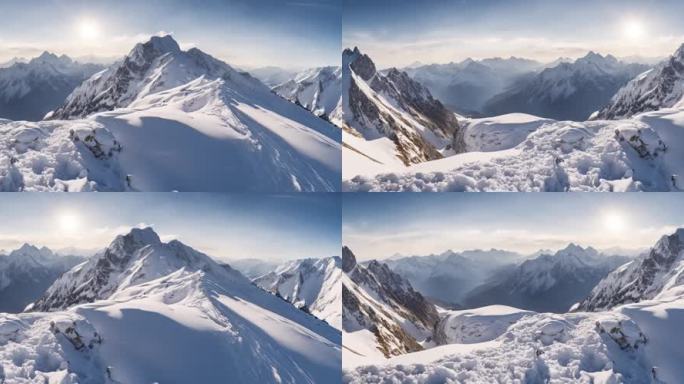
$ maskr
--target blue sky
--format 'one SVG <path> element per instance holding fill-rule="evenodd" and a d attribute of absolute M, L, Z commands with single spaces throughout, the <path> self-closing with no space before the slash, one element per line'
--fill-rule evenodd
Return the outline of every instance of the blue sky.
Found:
<path fill-rule="evenodd" d="M 343 0 L 343 46 L 358 45 L 383 67 L 405 65 L 418 60 L 425 63 L 459 61 L 469 57 L 474 58 L 520 56 L 549 62 L 559 57 L 578 57 L 591 50 L 623 57 L 639 54 L 645 56 L 667 56 L 684 42 L 684 23 L 680 23 L 684 10 L 684 2 L 677 0 L 426 0 L 419 1 L 400 0 Z"/>
<path fill-rule="evenodd" d="M 343 201 L 343 242 L 352 249 L 360 259 L 385 258 L 397 253 L 405 255 L 424 255 L 443 252 L 448 249 L 459 250 L 496 248 L 528 253 L 543 249 L 559 249 L 571 242 L 601 249 L 616 247 L 631 249 L 648 248 L 663 235 L 672 232 L 676 227 L 684 226 L 684 199 L 678 194 L 659 193 L 643 194 L 617 194 L 487 193 L 465 194 L 345 194 Z"/>
<path fill-rule="evenodd" d="M 14 57 L 33 57 L 45 50 L 77 56 L 95 55 L 107 57 L 124 55 L 139 41 L 159 32 L 172 32 L 183 47 L 194 46 L 237 65 L 248 66 L 277 65 L 287 67 L 303 67 L 338 64 L 341 47 L 341 0 L 34 0 L 3 0 L 0 4 L 0 11 L 3 21 L 0 25 L 0 61 Z"/>
<path fill-rule="evenodd" d="M 226 260 L 248 257 L 278 260 L 339 255 L 341 230 L 340 194 L 254 195 L 232 194 L 154 193 L 134 194 L 102 193 L 65 195 L 41 194 L 5 194 L 0 205 L 0 249 L 11 250 L 25 242 L 57 249 L 71 247 L 83 249 L 95 249 L 106 247 L 117 234 L 126 233 L 133 226 L 151 225 L 165 241 L 177 239 L 214 257 Z"/>

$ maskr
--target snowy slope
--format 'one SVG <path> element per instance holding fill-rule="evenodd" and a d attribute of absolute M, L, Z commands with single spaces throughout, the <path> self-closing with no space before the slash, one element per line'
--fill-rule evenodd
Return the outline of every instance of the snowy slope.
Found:
<path fill-rule="evenodd" d="M 176 241 L 162 243 L 154 231 L 147 229 L 132 229 L 129 234 L 117 237 L 103 253 L 76 267 L 53 285 L 31 310 L 50 310 L 0 318 L 0 359 L 5 367 L 4 375 L 8 380 L 18 382 L 36 377 L 69 377 L 63 382 L 108 383 L 163 382 L 168 383 L 207 382 L 319 383 L 339 381 L 341 336 L 338 331 L 286 302 L 257 288 L 238 272 Z"/>
<path fill-rule="evenodd" d="M 598 311 L 612 308 L 618 305 L 652 299 L 657 299 L 670 294 L 672 289 L 679 289 L 684 293 L 680 286 L 684 280 L 684 229 L 678 229 L 675 233 L 662 237 L 647 254 L 617 269 L 600 282 L 591 292 L 585 300 L 580 303 L 578 310 Z"/>
<path fill-rule="evenodd" d="M 29 304 L 40 297 L 51 284 L 62 274 L 81 262 L 83 258 L 75 256 L 62 256 L 54 253 L 46 247 L 38 248 L 32 245 L 26 244 L 6 255 L 0 252 L 0 312 L 21 312 Z"/>
<path fill-rule="evenodd" d="M 378 356 L 388 357 L 424 349 L 422 344 L 431 342 L 434 328 L 439 319 L 435 306 L 430 303 L 421 295 L 413 289 L 408 281 L 390 270 L 388 266 L 373 260 L 365 265 L 357 264 L 354 254 L 345 246 L 342 253 L 342 262 L 344 274 L 342 281 L 343 307 L 342 324 L 344 345 L 343 360 L 362 361 L 367 357 Z"/>
<path fill-rule="evenodd" d="M 34 58 L 27 62 L 17 61 L 6 67 L 0 66 L 0 118 L 36 121 L 41 120 L 49 112 L 63 103 L 66 97 L 85 80 L 103 68 L 99 65 L 79 63 L 64 55 L 59 57 L 49 52 L 45 52 L 38 57 Z"/>
<path fill-rule="evenodd" d="M 135 47 L 123 61 L 94 76 L 73 92 L 66 104 L 51 117 L 75 118 L 89 114 L 88 118 L 65 121 L 59 120 L 35 123 L 0 121 L 0 190 L 92 190 L 115 191 L 129 190 L 148 191 L 338 191 L 341 168 L 340 131 L 332 125 L 274 94 L 257 80 L 195 49 L 183 53 L 170 36 L 156 37 Z"/>
<path fill-rule="evenodd" d="M 643 260 L 633 262 L 619 269 L 596 287 L 606 288 L 609 284 L 619 290 L 619 285 L 639 303 L 620 305 L 626 301 L 616 301 L 612 309 L 596 308 L 597 312 L 583 312 L 559 314 L 537 313 L 499 305 L 460 311 L 443 311 L 437 332 L 446 343 L 432 348 L 386 359 L 374 356 L 344 362 L 343 383 L 409 382 L 414 383 L 456 382 L 479 383 L 615 383 L 648 384 L 677 383 L 684 374 L 681 363 L 684 358 L 681 324 L 684 319 L 684 290 L 679 282 L 681 254 L 684 247 L 684 230 L 680 229 L 674 233 L 663 237 Z"/>
<path fill-rule="evenodd" d="M 543 254 L 535 258 L 526 260 L 513 269 L 506 269 L 494 274 L 484 283 L 467 294 L 464 302 L 469 307 L 477 307 L 493 304 L 502 304 L 540 312 L 566 312 L 573 305 L 584 298 L 598 282 L 619 266 L 629 261 L 627 257 L 603 255 L 591 247 L 585 248 L 571 244 L 553 254 Z"/>
<path fill-rule="evenodd" d="M 346 49 L 343 53 L 342 80 L 342 101 L 330 119 L 337 122 L 341 115 L 341 125 L 345 131 L 359 140 L 344 141 L 345 152 L 351 152 L 373 159 L 374 154 L 367 151 L 379 146 L 386 151 L 389 143 L 393 143 L 392 158 L 397 158 L 404 164 L 413 164 L 441 158 L 448 153 L 462 152 L 464 148 L 462 133 L 455 115 L 444 107 L 438 100 L 434 99 L 428 90 L 405 73 L 395 69 L 382 73 L 378 72 L 371 58 L 357 50 Z M 362 145 L 356 145 L 354 141 L 359 141 Z"/>
<path fill-rule="evenodd" d="M 330 120 L 330 115 L 338 106 L 341 101 L 341 67 L 330 66 L 313 68 L 297 73 L 293 78 L 277 85 L 272 88 L 274 92 L 287 99 L 309 110 L 317 116 Z"/>
<path fill-rule="evenodd" d="M 479 125 L 477 119 L 465 124 L 465 136 L 469 141 L 471 127 L 477 127 L 477 143 L 494 143 L 495 151 L 473 151 L 450 156 L 446 158 L 406 167 L 379 165 L 368 158 L 348 157 L 346 147 L 343 155 L 345 164 L 343 190 L 348 191 L 677 191 L 684 187 L 679 178 L 683 170 L 684 147 L 681 140 L 684 124 L 683 111 L 667 109 L 661 111 L 646 113 L 627 120 L 574 122 L 527 119 L 524 128 L 518 129 L 521 119 L 516 115 L 506 115 L 488 119 L 488 125 Z M 505 127 L 510 124 L 513 128 L 507 136 Z M 502 143 L 515 145 L 507 148 Z"/>
<path fill-rule="evenodd" d="M 343 383 L 377 383 L 385 381 L 420 383 L 462 382 L 467 383 L 629 383 L 637 384 L 660 383 L 651 379 L 651 366 L 643 347 L 647 338 L 636 323 L 624 315 L 616 313 L 596 314 L 572 314 L 560 315 L 517 312 L 511 307 L 482 308 L 477 315 L 482 325 L 500 330 L 478 337 L 479 342 L 467 344 L 450 344 L 373 363 L 366 360 L 365 364 L 354 367 L 346 366 L 343 378 Z M 509 326 L 503 326 L 498 320 L 509 316 L 521 317 Z"/>
<path fill-rule="evenodd" d="M 606 119 L 618 119 L 632 116 L 639 113 L 656 110 L 664 108 L 683 107 L 682 100 L 684 93 L 684 45 L 682 45 L 673 55 L 650 70 L 635 78 L 618 91 L 609 102 L 596 114 L 595 118 Z"/>
<path fill-rule="evenodd" d="M 571 63 L 561 63 L 554 67 L 545 69 L 537 74 L 519 80 L 503 92 L 491 98 L 483 108 L 487 115 L 498 115 L 507 113 L 520 112 L 561 120 L 565 119 L 579 121 L 587 120 L 591 114 L 606 104 L 620 88 L 636 76 L 649 68 L 645 65 L 620 62 L 611 55 L 604 56 L 590 51 L 587 55 Z"/>
<path fill-rule="evenodd" d="M 271 272 L 251 280 L 256 284 L 267 291 L 276 293 L 280 296 L 297 307 L 303 309 L 336 328 L 341 330 L 342 306 L 341 277 L 342 273 L 340 257 L 328 257 L 317 259 L 302 259 L 289 262 L 280 265 Z"/>

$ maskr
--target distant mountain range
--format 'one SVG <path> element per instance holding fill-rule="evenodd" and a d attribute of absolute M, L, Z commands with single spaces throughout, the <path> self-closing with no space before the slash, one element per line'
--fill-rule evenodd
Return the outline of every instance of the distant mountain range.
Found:
<path fill-rule="evenodd" d="M 610 55 L 604 56 L 590 51 L 586 56 L 573 60 L 562 58 L 546 65 L 535 61 L 513 57 L 508 59 L 495 58 L 476 61 L 471 59 L 458 63 L 425 65 L 406 69 L 407 73 L 430 89 L 435 95 L 455 112 L 475 117 L 499 115 L 516 112 L 525 113 L 558 120 L 569 120 L 582 121 L 588 119 L 591 114 L 603 107 L 620 88 L 636 76 L 651 67 L 645 64 L 621 61 Z"/>
<path fill-rule="evenodd" d="M 24 310 L 26 306 L 39 298 L 51 284 L 65 272 L 86 259 L 76 256 L 64 256 L 58 255 L 46 247 L 38 248 L 32 245 L 26 244 L 6 255 L 0 253 L 0 312 L 18 313 Z"/>
<path fill-rule="evenodd" d="M 35 121 L 42 120 L 46 114 L 61 105 L 67 96 L 86 79 L 105 67 L 95 64 L 81 64 L 64 55 L 58 56 L 45 51 L 43 54 L 26 62 L 19 60 L 11 62 L 0 68 L 0 118 Z"/>

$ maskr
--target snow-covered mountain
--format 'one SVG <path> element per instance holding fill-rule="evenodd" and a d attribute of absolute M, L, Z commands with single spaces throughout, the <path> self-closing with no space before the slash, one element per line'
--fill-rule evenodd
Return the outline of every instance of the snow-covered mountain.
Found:
<path fill-rule="evenodd" d="M 408 75 L 428 88 L 433 95 L 453 111 L 466 115 L 481 115 L 487 101 L 505 90 L 521 78 L 530 76 L 543 67 L 541 63 L 531 60 L 520 58 L 512 57 L 507 59 L 495 58 L 480 60 L 467 59 L 459 63 L 437 64 L 414 66 L 403 69 Z"/>
<path fill-rule="evenodd" d="M 273 87 L 273 91 L 285 98 L 305 108 L 318 116 L 328 120 L 330 119 L 330 115 L 338 106 L 341 100 L 341 67 L 331 66 L 313 68 L 297 73 L 294 77 Z"/>
<path fill-rule="evenodd" d="M 598 119 L 617 119 L 629 117 L 639 113 L 658 110 L 664 108 L 679 108 L 684 107 L 684 43 L 672 56 L 657 65 L 651 70 L 640 75 L 621 88 L 612 98 L 594 117 Z"/>
<path fill-rule="evenodd" d="M 684 290 L 681 283 L 682 259 L 684 252 L 684 229 L 678 229 L 675 233 L 662 237 L 648 254 L 621 267 L 604 279 L 579 309 L 595 311 L 557 314 L 536 312 L 500 305 L 454 311 L 441 311 L 435 335 L 442 342 L 427 349 L 389 358 L 367 356 L 363 359 L 344 359 L 344 383 L 361 383 L 390 381 L 424 383 L 452 381 L 481 383 L 500 382 L 545 383 L 616 383 L 649 384 L 677 383 L 684 376 L 681 325 L 684 318 Z M 570 247 L 562 252 L 579 257 L 567 259 L 567 263 L 594 261 L 591 250 Z"/>
<path fill-rule="evenodd" d="M 582 121 L 587 120 L 592 113 L 605 105 L 616 92 L 636 76 L 649 68 L 645 65 L 620 62 L 611 55 L 604 56 L 591 52 L 571 63 L 561 63 L 554 67 L 545 69 L 533 76 L 524 78 L 510 85 L 508 89 L 490 99 L 482 109 L 488 115 L 499 115 L 509 113 L 526 113 L 559 120 L 567 120 Z"/>
<path fill-rule="evenodd" d="M 522 256 L 516 253 L 493 249 L 491 250 L 475 250 L 456 253 L 451 250 L 438 254 L 423 256 L 395 257 L 384 261 L 392 270 L 408 280 L 415 289 L 428 298 L 446 306 L 459 306 L 463 304 L 463 300 L 468 292 L 489 279 L 495 272 L 512 265 L 520 260 Z"/>
<path fill-rule="evenodd" d="M 296 260 L 282 264 L 273 271 L 253 279 L 254 283 L 266 290 L 276 294 L 299 308 L 304 310 L 325 321 L 332 326 L 338 329 L 342 329 L 342 302 L 341 279 L 342 273 L 340 256 L 315 259 L 304 259 Z"/>
<path fill-rule="evenodd" d="M 32 245 L 25 244 L 6 255 L 0 252 L 0 312 L 8 312 L 13 313 L 23 311 L 26 306 L 43 295 L 46 289 L 61 275 L 83 260 L 83 258 L 75 256 L 59 256 L 46 247 L 38 248 Z"/>
<path fill-rule="evenodd" d="M 99 65 L 91 64 L 81 64 L 64 55 L 58 56 L 49 52 L 45 52 L 38 57 L 34 58 L 27 62 L 17 61 L 6 67 L 0 67 L 0 118 L 35 121 L 41 120 L 49 112 L 63 103 L 66 97 L 85 80 L 103 68 Z"/>
<path fill-rule="evenodd" d="M 448 153 L 458 153 L 464 151 L 463 134 L 455 115 L 434 98 L 426 88 L 403 72 L 393 68 L 383 73 L 378 72 L 371 58 L 357 49 L 345 49 L 342 56 L 342 103 L 330 118 L 334 122 L 341 115 L 344 133 L 344 150 L 351 156 L 361 157 L 365 161 L 371 161 L 377 164 L 413 164 L 441 158 Z"/>
<path fill-rule="evenodd" d="M 339 191 L 341 167 L 340 129 L 272 93 L 270 89 L 246 73 L 238 71 L 195 48 L 183 52 L 171 36 L 154 36 L 147 42 L 136 45 L 124 59 L 87 80 L 68 97 L 65 103 L 52 114 L 52 119 L 66 119 L 31 124 L 20 122 L 0 121 L 0 190 L 93 190 L 116 191 L 128 190 L 149 191 Z"/>
<path fill-rule="evenodd" d="M 576 310 L 597 311 L 606 310 L 622 304 L 637 303 L 645 300 L 666 298 L 673 295 L 681 295 L 684 291 L 684 229 L 679 228 L 675 233 L 662 237 L 647 254 L 622 266 L 601 280 L 579 305 Z"/>
<path fill-rule="evenodd" d="M 591 247 L 585 248 L 572 244 L 554 254 L 545 254 L 523 262 L 513 269 L 506 269 L 490 277 L 489 281 L 469 292 L 464 303 L 471 308 L 495 304 L 509 305 L 519 308 L 541 312 L 555 312 L 560 313 L 568 311 L 571 306 L 586 296 L 598 282 L 619 266 L 629 261 L 628 257 L 603 255 Z"/>
<path fill-rule="evenodd" d="M 178 241 L 163 243 L 151 228 L 134 228 L 126 235 L 118 236 L 104 251 L 66 273 L 33 306 L 30 313 L 0 317 L 0 359 L 4 367 L 3 376 L 9 383 L 30 380 L 95 383 L 166 382 L 170 383 L 207 382 L 318 383 L 340 381 L 341 336 L 339 331 L 279 298 L 260 289 L 231 267 L 220 264 Z"/>
<path fill-rule="evenodd" d="M 370 357 L 389 357 L 424 349 L 422 344 L 431 342 L 434 330 L 439 318 L 435 306 L 427 301 L 422 295 L 414 290 L 408 281 L 392 271 L 388 266 L 377 261 L 372 261 L 364 265 L 358 264 L 350 248 L 344 247 L 342 253 L 342 265 L 344 273 L 342 280 L 343 308 L 342 323 L 344 343 L 344 359 L 361 361 Z"/>

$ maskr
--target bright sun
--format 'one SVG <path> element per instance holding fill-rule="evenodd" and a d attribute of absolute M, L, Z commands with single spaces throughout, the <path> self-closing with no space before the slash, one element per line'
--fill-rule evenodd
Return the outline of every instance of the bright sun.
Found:
<path fill-rule="evenodd" d="M 603 215 L 603 225 L 609 232 L 614 233 L 618 233 L 622 232 L 625 228 L 625 220 L 623 216 L 616 212 L 608 212 Z"/>
<path fill-rule="evenodd" d="M 96 20 L 90 19 L 84 19 L 79 21 L 77 25 L 77 30 L 80 37 L 85 40 L 93 40 L 97 39 L 100 35 L 100 27 Z"/>
<path fill-rule="evenodd" d="M 81 221 L 79 216 L 71 212 L 61 212 L 57 217 L 58 226 L 62 232 L 70 234 L 75 234 L 80 230 L 81 226 Z"/>
<path fill-rule="evenodd" d="M 646 30 L 642 22 L 636 19 L 628 19 L 623 22 L 622 27 L 622 32 L 625 38 L 632 40 L 638 40 L 644 37 L 646 33 Z"/>

